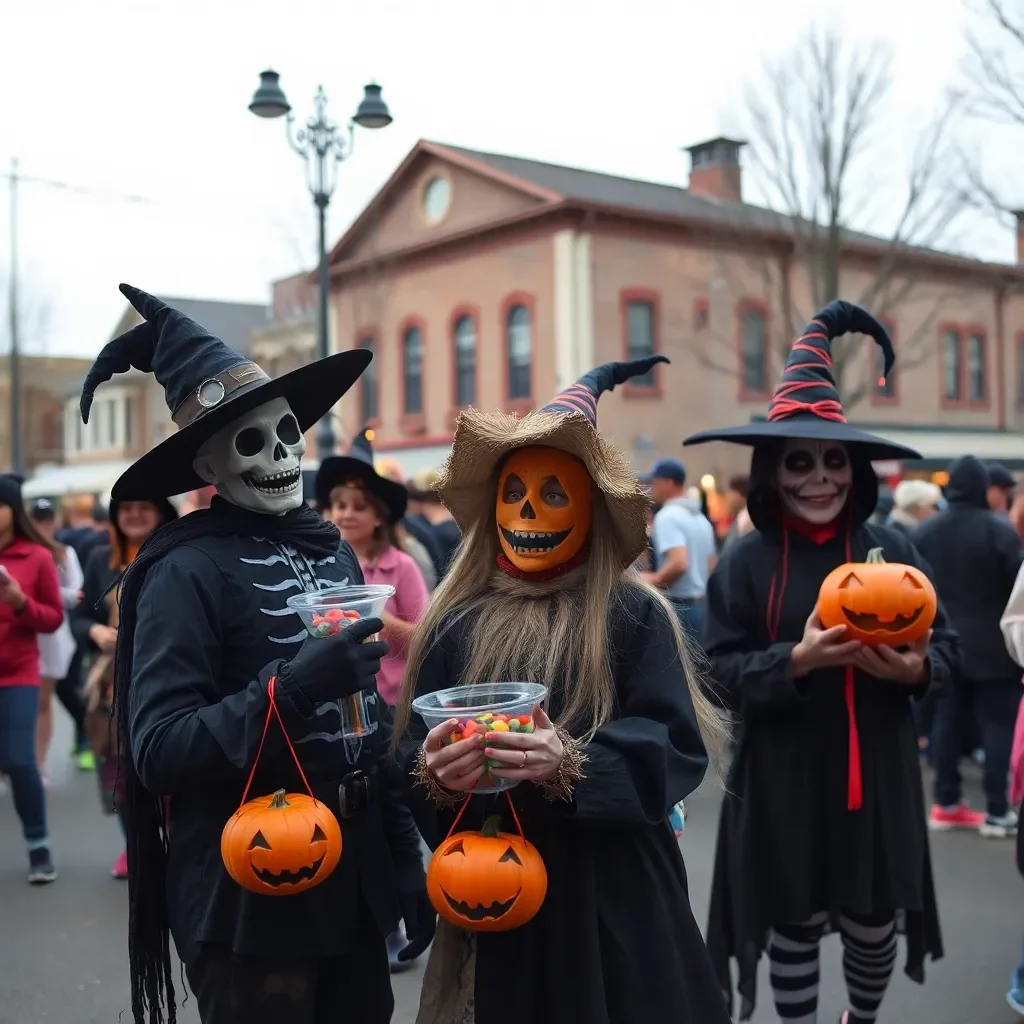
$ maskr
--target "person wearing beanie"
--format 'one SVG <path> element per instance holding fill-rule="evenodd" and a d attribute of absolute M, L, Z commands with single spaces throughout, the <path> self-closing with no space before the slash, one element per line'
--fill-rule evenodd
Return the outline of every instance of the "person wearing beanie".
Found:
<path fill-rule="evenodd" d="M 849 425 L 832 376 L 831 341 L 849 333 L 868 335 L 880 345 L 888 374 L 895 356 L 885 327 L 860 307 L 838 300 L 819 311 L 794 343 L 765 421 L 703 432 L 683 443 L 730 442 L 752 446 L 747 508 L 756 529 L 727 548 L 708 584 L 702 642 L 719 698 L 738 716 L 734 755 L 721 811 L 706 939 L 723 991 L 732 994 L 731 960 L 738 962 L 739 1020 L 749 1020 L 755 1008 L 758 960 L 767 952 L 776 1011 L 784 1024 L 817 1021 L 821 939 L 830 931 L 841 937 L 848 999 L 840 1024 L 873 1024 L 898 957 L 898 933 L 906 934 L 905 974 L 923 983 L 925 958 L 942 955 L 912 703 L 934 686 L 946 684 L 958 667 L 958 644 L 940 604 L 931 632 L 909 647 L 865 646 L 849 638 L 843 625 L 824 628 L 817 607 L 819 590 L 830 572 L 879 548 L 885 560 L 931 571 L 904 536 L 868 521 L 877 504 L 878 484 L 872 461 L 919 458 L 918 453 Z"/>
<path fill-rule="evenodd" d="M 461 543 L 461 532 L 451 513 L 444 505 L 438 493 L 438 481 L 441 473 L 436 469 L 425 469 L 414 475 L 409 484 L 409 496 L 418 512 L 409 516 L 409 522 L 419 528 L 425 529 L 433 539 L 433 546 L 437 553 L 436 569 L 439 582 L 443 579 Z"/>
<path fill-rule="evenodd" d="M 442 920 L 425 970 L 417 1023 L 427 1024 L 561 1024 L 570 1020 L 596 1024 L 727 1024 L 726 1009 L 689 904 L 682 856 L 668 819 L 672 807 L 696 788 L 724 746 L 724 723 L 705 695 L 674 610 L 633 568 L 646 546 L 647 497 L 624 457 L 596 429 L 599 396 L 668 360 L 658 356 L 596 367 L 542 408 L 519 418 L 471 409 L 460 414 L 448 465 L 434 486 L 462 532 L 464 542 L 412 639 L 396 724 L 397 754 L 409 775 L 422 833 L 433 848 L 457 825 L 472 831 L 499 814 L 503 833 L 521 829 L 544 861 L 549 884 L 536 916 L 510 931 L 471 933 Z M 430 729 L 411 704 L 416 696 L 483 680 L 544 682 L 548 692 L 523 725 L 451 741 L 452 720 Z M 486 757 L 496 780 L 520 783 L 498 798 L 484 776 Z"/>
<path fill-rule="evenodd" d="M 38 638 L 58 631 L 65 617 L 55 559 L 57 548 L 38 531 L 23 506 L 20 478 L 12 474 L 0 475 L 0 662 L 0 772 L 10 778 L 15 805 L 28 851 L 30 884 L 47 884 L 57 878 L 51 857 L 44 790 L 36 753 L 37 721 L 42 680 Z"/>
<path fill-rule="evenodd" d="M 1020 688 L 1020 671 L 1004 646 L 999 624 L 1024 557 L 1021 539 L 1005 517 L 993 513 L 989 499 L 990 471 L 980 460 L 969 454 L 951 463 L 946 489 L 947 509 L 923 522 L 909 538 L 934 569 L 936 591 L 961 639 L 962 662 L 947 691 L 937 696 L 928 752 L 935 767 L 934 801 L 929 819 L 932 829 L 973 829 L 990 838 L 1013 837 L 1018 826 L 1017 812 L 1008 804 L 1007 777 L 1013 729 Z M 977 722 L 985 758 L 983 784 L 986 800 L 986 812 L 973 811 L 963 802 L 959 763 L 966 733 L 974 718 Z"/>
<path fill-rule="evenodd" d="M 1011 473 L 1001 463 L 993 462 L 987 465 L 988 479 L 988 486 L 986 497 L 990 509 L 1006 518 L 1012 504 L 1017 482 Z"/>
<path fill-rule="evenodd" d="M 906 479 L 899 482 L 893 492 L 893 508 L 885 524 L 906 535 L 937 512 L 942 496 L 941 490 L 936 484 L 924 480 Z"/>

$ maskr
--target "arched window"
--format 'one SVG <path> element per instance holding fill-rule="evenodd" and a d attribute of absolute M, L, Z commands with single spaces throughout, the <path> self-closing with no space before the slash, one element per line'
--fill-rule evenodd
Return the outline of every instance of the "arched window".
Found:
<path fill-rule="evenodd" d="M 403 412 L 407 415 L 415 415 L 423 413 L 423 352 L 422 335 L 419 327 L 409 326 L 404 333 L 402 342 L 403 362 L 403 393 L 404 405 Z"/>
<path fill-rule="evenodd" d="M 379 419 L 379 396 L 378 355 L 375 348 L 375 342 L 372 335 L 366 335 L 358 342 L 360 347 L 372 353 L 374 357 L 360 377 L 361 416 L 363 424 Z"/>
<path fill-rule="evenodd" d="M 507 379 L 508 399 L 527 399 L 531 398 L 532 380 L 532 329 L 529 310 L 525 305 L 518 304 L 511 307 L 508 311 L 506 322 Z"/>
<path fill-rule="evenodd" d="M 474 318 L 469 315 L 461 315 L 455 323 L 453 333 L 455 368 L 455 381 L 456 405 L 461 408 L 472 405 L 476 398 L 476 376 L 477 330 Z"/>

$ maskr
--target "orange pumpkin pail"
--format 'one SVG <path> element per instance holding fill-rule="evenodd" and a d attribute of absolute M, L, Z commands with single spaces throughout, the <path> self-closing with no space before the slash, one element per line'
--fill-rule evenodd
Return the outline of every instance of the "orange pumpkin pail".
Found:
<path fill-rule="evenodd" d="M 547 889 L 547 875 L 544 863 L 537 849 L 525 837 L 509 793 L 505 791 L 519 834 L 499 832 L 500 816 L 489 816 L 480 831 L 453 832 L 470 798 L 464 802 L 445 840 L 438 846 L 429 863 L 427 873 L 427 893 L 436 911 L 447 922 L 467 931 L 507 931 L 525 924 L 535 916 L 544 902 Z"/>
<path fill-rule="evenodd" d="M 340 826 L 329 808 L 314 797 L 273 698 L 276 679 L 271 678 L 268 688 L 269 706 L 259 747 L 238 809 L 225 824 L 221 838 L 222 861 L 230 877 L 243 888 L 261 895 L 292 895 L 321 884 L 333 871 L 341 858 L 342 842 Z M 260 758 L 272 716 L 276 716 L 307 793 L 287 793 L 283 790 L 246 802 Z"/>
<path fill-rule="evenodd" d="M 827 628 L 846 626 L 846 637 L 869 646 L 887 645 L 894 648 L 909 645 L 924 637 L 932 626 L 937 612 L 937 597 L 932 583 L 920 569 L 906 564 L 885 562 L 881 547 L 870 550 L 864 563 L 851 562 L 840 565 L 825 578 L 819 592 L 818 607 L 821 622 Z"/>

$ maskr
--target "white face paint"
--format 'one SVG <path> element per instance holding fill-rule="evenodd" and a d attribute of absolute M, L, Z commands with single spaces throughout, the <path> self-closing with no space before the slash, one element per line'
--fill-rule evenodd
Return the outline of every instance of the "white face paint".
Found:
<path fill-rule="evenodd" d="M 261 513 L 281 515 L 303 503 L 300 461 L 306 450 L 306 442 L 287 400 L 281 396 L 257 407 L 224 427 L 210 438 L 199 450 L 193 464 L 198 475 L 208 483 L 216 486 L 219 495 L 237 506 Z"/>
<path fill-rule="evenodd" d="M 852 467 L 845 447 L 837 442 L 814 440 L 789 439 L 784 446 L 777 470 L 777 483 L 783 507 L 792 514 L 808 523 L 823 525 L 834 520 L 844 506 L 852 486 Z"/>

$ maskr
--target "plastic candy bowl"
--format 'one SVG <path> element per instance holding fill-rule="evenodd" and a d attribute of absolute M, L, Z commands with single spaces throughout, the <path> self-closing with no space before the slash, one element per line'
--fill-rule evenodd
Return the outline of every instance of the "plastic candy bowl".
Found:
<path fill-rule="evenodd" d="M 448 737 L 447 742 L 452 743 L 478 733 L 497 732 L 533 732 L 533 712 L 547 694 L 547 687 L 541 684 L 525 682 L 500 682 L 475 684 L 436 691 L 417 698 L 412 703 L 413 711 L 419 715 L 429 730 L 449 720 L 459 720 Z M 497 793 L 516 786 L 518 781 L 499 778 L 491 774 L 490 768 L 504 766 L 503 762 L 487 759 L 485 772 L 474 789 L 474 793 Z M 492 746 L 501 747 L 496 741 Z"/>
<path fill-rule="evenodd" d="M 336 634 L 353 622 L 366 617 L 379 617 L 390 597 L 394 595 L 396 589 L 387 585 L 361 586 L 349 586 L 345 585 L 291 596 L 287 600 L 287 605 L 298 613 L 310 634 L 315 637 L 324 637 Z"/>

